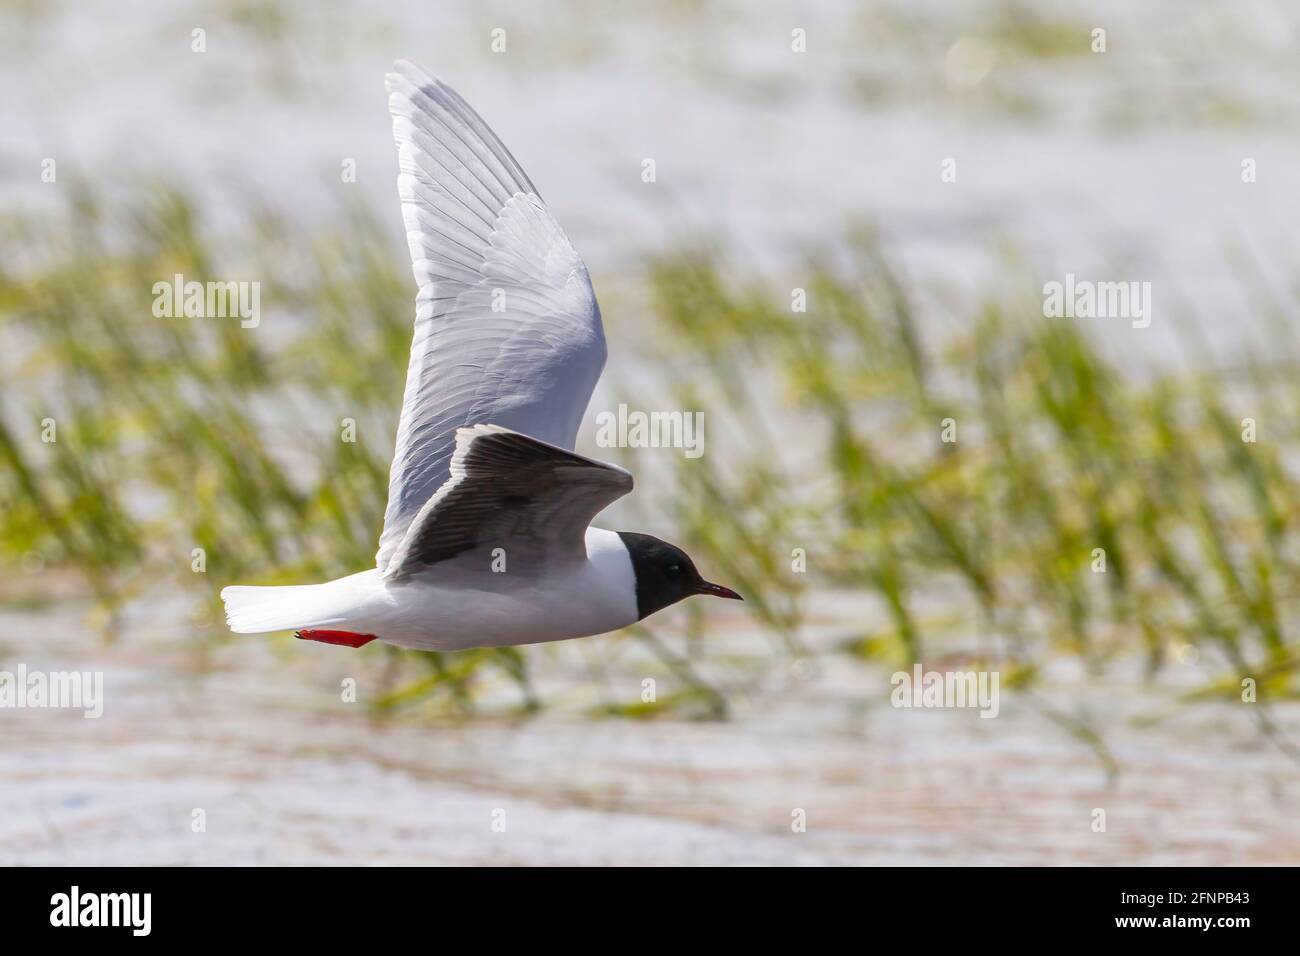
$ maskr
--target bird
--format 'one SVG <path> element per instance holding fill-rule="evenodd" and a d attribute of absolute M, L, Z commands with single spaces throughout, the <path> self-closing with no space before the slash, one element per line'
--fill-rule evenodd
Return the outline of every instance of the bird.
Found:
<path fill-rule="evenodd" d="M 268 587 L 233 585 L 222 589 L 228 627 L 237 634 L 294 631 L 301 640 L 358 648 L 376 640 L 409 649 L 440 651 L 549 642 L 614 632 L 695 594 L 742 600 L 735 590 L 705 580 L 684 550 L 653 535 L 591 527 L 595 516 L 634 487 L 628 470 L 575 452 L 576 435 L 608 355 L 601 314 L 587 268 L 522 168 L 482 118 L 446 82 L 408 61 L 397 61 L 385 79 L 399 163 L 398 193 L 418 290 L 412 346 L 375 567 L 325 583 Z"/>

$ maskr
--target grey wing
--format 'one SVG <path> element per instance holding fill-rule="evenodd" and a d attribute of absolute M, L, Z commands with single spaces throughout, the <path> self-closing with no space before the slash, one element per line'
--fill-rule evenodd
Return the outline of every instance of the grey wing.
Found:
<path fill-rule="evenodd" d="M 633 478 L 626 470 L 494 425 L 481 425 L 459 429 L 447 481 L 426 503 L 395 550 L 384 576 L 396 581 L 468 552 L 482 551 L 486 559 L 495 548 L 502 548 L 512 572 L 586 558 L 585 533 L 592 519 L 609 504 L 632 490 Z"/>
<path fill-rule="evenodd" d="M 447 480 L 458 427 L 489 421 L 570 450 L 607 355 L 600 314 L 585 265 L 515 160 L 478 115 L 451 88 L 414 65 L 400 60 L 386 79 L 400 163 L 399 192 L 418 289 L 415 328 L 377 564 L 385 570 L 419 510 Z"/>

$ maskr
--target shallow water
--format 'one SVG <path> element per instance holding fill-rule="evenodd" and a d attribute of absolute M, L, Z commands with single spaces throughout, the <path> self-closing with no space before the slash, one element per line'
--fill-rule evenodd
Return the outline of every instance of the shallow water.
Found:
<path fill-rule="evenodd" d="M 62 186 L 38 181 L 41 158 L 58 158 L 64 183 L 79 175 L 108 190 L 150 172 L 192 187 L 218 224 L 242 208 L 250 189 L 272 200 L 305 228 L 327 221 L 356 189 L 392 217 L 394 255 L 403 255 L 383 73 L 395 57 L 414 58 L 451 81 L 502 134 L 587 260 L 599 294 L 640 268 L 644 252 L 700 235 L 733 250 L 738 262 L 794 287 L 808 246 L 834 246 L 851 220 L 875 222 L 891 255 L 919 279 L 944 285 L 950 303 L 991 285 L 1034 303 L 1045 281 L 1065 276 L 1152 282 L 1155 317 L 1150 329 L 1133 329 L 1126 320 L 1094 320 L 1096 335 L 1121 358 L 1182 356 L 1189 323 L 1200 322 L 1216 347 L 1268 342 L 1267 298 L 1287 300 L 1297 274 L 1290 211 L 1300 202 L 1300 131 L 1295 110 L 1297 13 L 1283 4 L 1097 3 L 1084 14 L 1064 3 L 878 3 L 656 5 L 619 11 L 592 4 L 382 3 L 336 0 L 303 15 L 287 3 L 248 4 L 268 16 L 239 19 L 205 3 L 126 2 L 36 14 L 7 13 L 0 74 L 5 120 L 0 193 L 11 206 L 39 210 L 59 201 Z M 972 40 L 989 46 L 987 70 L 960 65 Z M 1106 54 L 1085 52 L 1097 24 L 1109 29 Z M 1049 51 L 1031 51 L 1035 22 L 1052 33 Z M 807 30 L 807 53 L 790 52 L 793 27 Z M 207 52 L 191 53 L 190 31 L 207 29 Z M 940 182 L 940 162 L 957 160 L 957 182 Z M 357 182 L 340 182 L 342 159 L 356 159 Z M 506 29 L 506 52 L 491 52 L 491 30 Z M 943 322 L 942 296 L 926 310 L 926 323 Z M 1245 157 L 1258 166 L 1255 183 L 1240 179 Z M 656 182 L 641 181 L 644 159 L 656 160 Z"/>
<path fill-rule="evenodd" d="M 1170 709 L 1167 694 L 1120 681 L 1082 682 L 1065 667 L 1042 688 L 1054 707 L 1093 715 L 1122 769 L 1113 786 L 1093 753 L 1007 692 L 991 721 L 971 711 L 894 709 L 886 672 L 834 654 L 790 669 L 774 662 L 725 722 L 595 719 L 584 713 L 595 692 L 575 641 L 540 661 L 539 682 L 555 706 L 529 718 L 503 715 L 509 695 L 487 687 L 487 714 L 472 721 L 436 719 L 415 711 L 378 721 L 364 705 L 341 702 L 340 681 L 354 676 L 363 703 L 383 685 L 383 653 L 245 637 L 218 649 L 186 648 L 181 629 L 125 624 L 114 646 L 88 641 L 84 616 L 68 608 L 55 614 L 4 613 L 0 623 L 6 668 L 20 656 L 31 669 L 95 668 L 105 671 L 105 714 L 96 721 L 68 711 L 6 710 L 0 764 L 0 864 L 600 864 L 978 864 L 1275 864 L 1300 862 L 1300 773 L 1256 732 L 1239 705 L 1185 707 L 1156 727 L 1137 729 L 1130 716 Z M 629 659 L 608 672 L 608 685 L 622 700 L 634 700 L 651 665 Z M 752 646 L 737 618 L 722 617 L 714 628 Z M 195 808 L 206 812 L 206 832 L 190 830 Z M 1095 809 L 1106 812 L 1106 832 L 1092 831 Z M 796 809 L 806 814 L 806 832 L 791 831 Z"/>

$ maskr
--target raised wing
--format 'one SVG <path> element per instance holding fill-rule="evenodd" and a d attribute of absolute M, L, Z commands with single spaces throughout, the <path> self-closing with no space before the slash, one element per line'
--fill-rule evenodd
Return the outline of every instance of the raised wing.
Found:
<path fill-rule="evenodd" d="M 400 166 L 398 186 L 418 291 L 414 335 L 377 565 L 385 570 L 415 517 L 447 479 L 458 427 L 491 422 L 572 450 L 580 422 L 605 362 L 606 350 L 599 310 L 586 267 L 515 160 L 478 115 L 449 86 L 410 63 L 399 61 L 386 79 Z"/>
<path fill-rule="evenodd" d="M 483 552 L 485 570 L 493 549 L 502 548 L 512 572 L 586 558 L 584 536 L 592 518 L 611 503 L 632 490 L 633 478 L 626 470 L 493 425 L 479 425 L 458 430 L 448 480 L 424 505 L 393 554 L 384 577 L 398 580 L 467 552 Z"/>

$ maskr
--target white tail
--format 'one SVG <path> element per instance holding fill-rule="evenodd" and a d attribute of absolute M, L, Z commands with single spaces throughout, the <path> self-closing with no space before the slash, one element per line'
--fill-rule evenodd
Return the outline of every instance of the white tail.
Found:
<path fill-rule="evenodd" d="M 371 570 L 322 584 L 278 587 L 230 586 L 221 590 L 221 597 L 225 604 L 228 626 L 235 633 L 257 633 L 344 625 L 357 618 L 365 597 L 374 593 L 378 572 Z"/>

